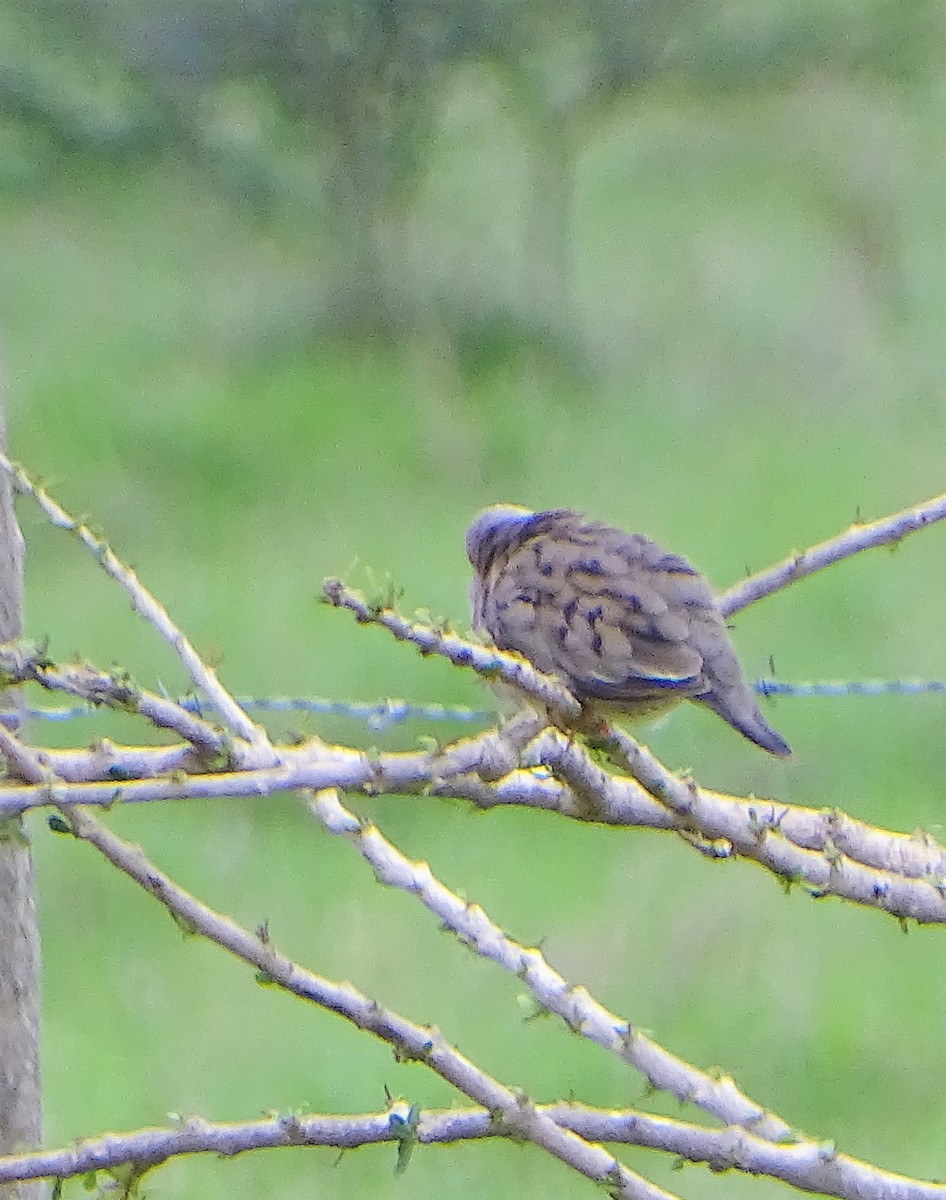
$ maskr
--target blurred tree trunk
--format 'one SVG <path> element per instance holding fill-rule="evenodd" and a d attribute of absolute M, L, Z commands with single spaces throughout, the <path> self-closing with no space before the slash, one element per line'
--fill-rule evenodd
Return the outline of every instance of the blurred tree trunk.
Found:
<path fill-rule="evenodd" d="M 343 144 L 336 153 L 335 168 L 329 185 L 331 210 L 336 235 L 338 258 L 333 265 L 336 284 L 332 298 L 333 317 L 338 324 L 361 334 L 395 333 L 410 322 L 404 307 L 408 298 L 402 271 L 403 227 L 398 228 L 396 206 L 385 192 L 384 165 L 378 163 L 376 153 L 355 144 Z"/>
<path fill-rule="evenodd" d="M 532 131 L 530 160 L 532 179 L 525 249 L 528 314 L 542 330 L 566 347 L 575 346 L 582 340 L 576 293 L 575 211 L 577 155 L 565 118 L 552 113 L 532 112 Z"/>
<path fill-rule="evenodd" d="M 330 160 L 327 194 L 337 245 L 335 316 L 358 333 L 379 333 L 400 336 L 412 329 L 419 314 L 418 296 L 412 261 L 410 220 L 411 202 L 423 169 L 422 150 L 430 136 L 431 105 L 419 83 L 414 94 L 387 77 L 386 69 L 369 61 L 341 74 L 339 89 L 325 113 Z"/>
<path fill-rule="evenodd" d="M 582 349 L 584 336 L 577 295 L 576 209 L 579 154 L 589 123 L 585 110 L 590 104 L 581 93 L 567 99 L 556 97 L 553 84 L 539 66 L 531 69 L 515 57 L 502 65 L 500 76 L 524 136 L 529 174 L 529 191 L 522 249 L 523 275 L 520 288 L 525 320 L 567 353 Z"/>
<path fill-rule="evenodd" d="M 32 852 L 20 817 L 0 823 L 0 1154 L 39 1147 L 42 1136 L 42 1113 L 39 1062 L 39 938 L 35 902 Z M 23 541 L 14 513 L 11 483 L 5 476 L 0 483 L 0 643 L 20 637 L 22 630 L 23 586 Z M 47 1191 L 42 1183 L 23 1184 L 0 1189 L 3 1200 L 37 1200 Z M 0 388 L 0 446 L 6 447 L 4 399 Z M 9 707 L 10 693 L 2 695 Z"/>

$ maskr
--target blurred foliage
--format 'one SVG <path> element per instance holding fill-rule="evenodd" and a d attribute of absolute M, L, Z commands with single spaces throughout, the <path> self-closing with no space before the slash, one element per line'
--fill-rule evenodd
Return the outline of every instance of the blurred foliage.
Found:
<path fill-rule="evenodd" d="M 526 4 L 152 4 L 0 3 L 0 303 L 14 452 L 78 513 L 90 513 L 237 692 L 483 703 L 477 682 L 314 603 L 323 575 L 391 572 L 412 606 L 467 620 L 463 528 L 484 502 L 568 505 L 656 536 L 723 584 L 845 526 L 942 491 L 946 377 L 942 12 L 932 3 Z M 460 804 L 392 798 L 352 803 L 525 942 L 541 942 L 555 965 L 680 1055 L 728 1070 L 751 1095 L 844 1150 L 911 1174 L 942 1177 L 937 1074 L 946 986 L 939 938 L 852 908 L 814 902 L 741 864 L 710 864 L 669 839 L 509 811 L 478 818 Z M 178 931 L 146 897 L 40 820 L 34 822 L 44 940 L 45 1090 L 49 1142 L 163 1121 L 168 1110 L 236 1120 L 267 1108 L 376 1109 L 387 1086 L 423 1106 L 454 1103 L 450 1090 L 333 1018 L 254 985 L 250 972 Z M 317 833 L 291 796 L 259 803 L 169 805 L 108 816 L 187 887 L 254 928 L 266 918 L 280 948 L 442 1030 L 467 1053 L 535 1097 L 678 1106 L 645 1090 L 628 1070 L 549 1021 L 522 1023 L 517 984 L 441 937 L 412 899 L 375 887 L 348 848 Z M 781 700 L 773 719 L 797 751 L 790 765 L 773 763 L 695 709 L 649 732 L 655 751 L 713 787 L 842 808 L 895 829 L 942 832 L 943 710 L 938 697 Z M 735 636 L 748 671 L 786 677 L 946 676 L 944 529 L 815 577 L 739 617 Z M 315 1185 L 325 1197 L 575 1195 L 575 1179 L 537 1153 L 504 1145 L 416 1151 L 402 1182 L 386 1149 L 333 1159 L 297 1151 L 171 1166 L 147 1182 L 153 1196 L 294 1196 Z M 26 506 L 29 636 L 50 635 L 53 655 L 122 663 L 143 683 L 183 687 L 176 663 L 88 559 Z M 714 1176 L 631 1153 L 628 1159 L 686 1198 L 784 1195 L 774 1184 Z M 61 739 L 144 736 L 128 717 L 36 732 Z M 304 729 L 366 745 L 379 739 L 356 724 L 308 719 Z M 384 744 L 412 746 L 422 726 L 387 733 Z"/>
<path fill-rule="evenodd" d="M 501 0 L 284 0 L 226 5 L 210 0 L 143 5 L 130 0 L 44 0 L 0 9 L 0 109 L 13 123 L 13 160 L 23 165 L 22 126 L 38 137 L 36 168 L 48 174 L 62 154 L 95 155 L 128 166 L 173 151 L 209 174 L 221 191 L 264 216 L 290 205 L 328 224 L 337 253 L 331 272 L 332 318 L 350 328 L 401 331 L 418 323 L 436 300 L 408 253 L 416 193 L 430 166 L 445 99 L 456 85 L 489 94 L 513 115 L 531 175 L 523 247 L 528 269 L 518 324 L 566 343 L 579 341 L 571 253 L 577 161 L 609 111 L 647 86 L 665 84 L 691 91 L 741 93 L 789 85 L 826 66 L 891 83 L 935 68 L 935 34 L 944 30 L 937 6 L 819 0 L 799 6 L 682 0 L 590 0 L 565 7 L 542 0 L 512 6 Z M 455 315 L 448 328 L 452 339 L 504 309 L 502 292 L 492 291 L 481 311 Z"/>

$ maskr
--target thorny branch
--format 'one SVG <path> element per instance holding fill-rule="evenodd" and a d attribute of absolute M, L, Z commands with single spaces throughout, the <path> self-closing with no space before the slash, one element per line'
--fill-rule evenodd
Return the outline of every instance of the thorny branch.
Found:
<path fill-rule="evenodd" d="M 724 616 L 730 616 L 761 599 L 799 580 L 863 551 L 887 545 L 897 545 L 910 535 L 946 518 L 946 493 L 919 505 L 870 523 L 855 522 L 845 531 L 837 536 L 790 557 L 774 567 L 761 572 L 730 588 L 718 600 Z"/>
<path fill-rule="evenodd" d="M 50 1178 L 65 1179 L 133 1164 L 145 1171 L 178 1156 L 208 1153 L 227 1157 L 248 1151 L 294 1146 L 352 1149 L 380 1144 L 448 1145 L 503 1136 L 491 1113 L 481 1108 L 419 1111 L 400 1100 L 384 1112 L 341 1116 L 287 1113 L 262 1120 L 219 1124 L 195 1117 L 180 1120 L 170 1127 L 145 1129 L 84 1140 L 71 1147 L 0 1158 L 0 1186 L 12 1180 Z M 588 1141 L 638 1146 L 661 1151 L 695 1163 L 706 1163 L 716 1172 L 732 1169 L 775 1178 L 802 1190 L 838 1197 L 856 1196 L 865 1200 L 944 1200 L 946 1185 L 926 1184 L 872 1168 L 835 1152 L 832 1146 L 804 1140 L 779 1146 L 739 1129 L 712 1130 L 690 1123 L 631 1110 L 604 1110 L 573 1102 L 536 1106 L 537 1112 Z"/>

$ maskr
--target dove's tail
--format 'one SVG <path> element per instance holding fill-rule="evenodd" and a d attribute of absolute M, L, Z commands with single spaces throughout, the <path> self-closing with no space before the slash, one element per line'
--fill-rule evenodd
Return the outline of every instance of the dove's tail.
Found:
<path fill-rule="evenodd" d="M 773 755 L 784 757 L 791 755 L 791 749 L 782 737 L 766 722 L 747 686 L 738 696 L 728 695 L 722 698 L 713 693 L 708 693 L 698 698 L 750 741 Z"/>

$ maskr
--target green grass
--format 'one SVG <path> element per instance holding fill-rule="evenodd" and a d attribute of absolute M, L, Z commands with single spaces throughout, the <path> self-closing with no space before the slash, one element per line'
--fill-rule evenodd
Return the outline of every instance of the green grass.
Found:
<path fill-rule="evenodd" d="M 863 516 L 872 517 L 943 490 L 944 378 L 940 118 L 921 87 L 894 93 L 827 81 L 791 95 L 700 104 L 657 92 L 617 115 L 583 155 L 576 192 L 578 291 L 587 341 L 605 370 L 582 384 L 525 354 L 467 378 L 430 346 L 355 345 L 318 333 L 320 239 L 306 224 L 252 225 L 173 164 L 129 178 L 76 173 L 41 195 L 8 194 L 0 208 L 1 284 L 13 452 L 65 502 L 97 522 L 238 692 L 483 703 L 476 681 L 315 603 L 322 577 L 364 563 L 405 587 L 405 604 L 468 620 L 462 532 L 476 507 L 499 499 L 575 507 L 650 533 L 695 560 L 722 586 Z M 667 837 L 583 826 L 524 811 L 477 816 L 458 803 L 389 798 L 353 802 L 399 844 L 607 1004 L 701 1067 L 720 1063 L 750 1094 L 808 1132 L 896 1171 L 941 1177 L 935 1064 L 942 1058 L 946 978 L 939 935 L 792 892 L 746 864 L 709 864 Z M 379 1108 L 385 1085 L 426 1107 L 458 1102 L 447 1086 L 336 1019 L 263 988 L 218 949 L 184 937 L 158 907 L 86 850 L 35 819 L 44 955 L 44 1086 L 48 1143 L 165 1121 L 169 1110 L 231 1120 L 296 1108 L 343 1112 Z M 442 1032 L 483 1066 L 542 1101 L 565 1097 L 678 1111 L 665 1097 L 647 1100 L 635 1075 L 552 1020 L 524 1023 L 520 984 L 456 946 L 415 902 L 375 885 L 350 849 L 320 832 L 289 796 L 254 802 L 176 804 L 111 814 L 109 821 L 203 899 L 254 927 L 266 918 L 280 948 Z M 790 765 L 769 761 L 704 713 L 681 711 L 649 735 L 655 751 L 711 786 L 843 809 L 898 830 L 939 829 L 944 758 L 940 699 L 781 700 L 771 718 L 797 750 Z M 749 673 L 801 677 L 945 676 L 943 530 L 932 529 L 899 548 L 846 564 L 740 616 L 735 634 Z M 152 1196 L 487 1196 L 578 1194 L 575 1179 L 536 1151 L 499 1144 L 419 1151 L 400 1178 L 390 1148 L 345 1155 L 299 1151 L 171 1165 L 149 1184 Z M 86 555 L 22 505 L 29 550 L 27 630 L 57 654 L 125 664 L 142 683 L 181 686 L 181 670 Z M 462 293 L 507 267 L 508 230 L 493 228 L 476 194 L 485 161 L 506 213 L 517 211 L 517 173 L 503 192 L 501 145 L 446 130 L 421 205 L 436 235 L 430 265 Z M 631 1151 L 626 1159 L 687 1198 L 782 1195 L 775 1185 L 718 1177 Z M 37 737 L 141 736 L 104 720 L 68 730 L 36 728 Z M 303 723 L 366 744 L 376 739 L 356 725 Z M 390 735 L 391 744 L 413 745 L 415 728 Z"/>

